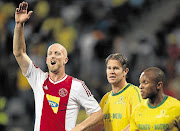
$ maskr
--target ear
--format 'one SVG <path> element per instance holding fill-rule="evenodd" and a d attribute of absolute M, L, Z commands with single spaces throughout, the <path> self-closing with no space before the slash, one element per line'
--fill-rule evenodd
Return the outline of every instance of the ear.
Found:
<path fill-rule="evenodd" d="M 157 89 L 159 90 L 163 88 L 163 82 L 158 82 L 157 85 Z"/>
<path fill-rule="evenodd" d="M 64 61 L 64 66 L 68 61 L 68 57 L 66 57 Z"/>
<path fill-rule="evenodd" d="M 125 69 L 124 70 L 124 76 L 126 76 L 129 71 L 129 69 L 127 68 Z"/>

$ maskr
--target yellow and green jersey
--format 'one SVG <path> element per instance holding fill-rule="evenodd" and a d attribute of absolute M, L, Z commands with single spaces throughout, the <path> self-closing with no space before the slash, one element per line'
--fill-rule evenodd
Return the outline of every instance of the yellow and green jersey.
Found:
<path fill-rule="evenodd" d="M 111 91 L 105 94 L 102 99 L 100 103 L 100 105 L 103 111 L 104 119 L 104 123 L 105 131 L 120 131 L 126 127 L 130 122 L 130 117 L 135 106 L 140 103 L 142 99 L 141 98 L 139 90 L 139 88 L 131 84 L 129 84 L 124 87 L 117 93 L 115 94 Z"/>
<path fill-rule="evenodd" d="M 150 106 L 148 99 L 144 101 L 144 103 L 138 105 L 135 109 L 131 117 L 130 127 L 130 131 L 179 131 L 180 129 L 180 101 L 174 98 L 169 96 L 165 96 L 164 100 L 158 105 L 154 107 Z"/>

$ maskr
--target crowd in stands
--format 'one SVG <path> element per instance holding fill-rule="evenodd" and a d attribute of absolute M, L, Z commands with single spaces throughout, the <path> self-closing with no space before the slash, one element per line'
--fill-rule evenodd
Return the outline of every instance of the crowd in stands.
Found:
<path fill-rule="evenodd" d="M 167 78 L 167 82 L 165 88 L 165 93 L 180 100 L 180 23 L 180 5 L 176 5 L 177 10 L 174 17 L 163 23 L 163 26 L 154 34 L 152 34 L 155 39 L 152 39 L 143 35 L 136 40 L 137 45 L 133 47 L 133 43 L 128 43 L 123 37 L 130 32 L 134 25 L 133 20 L 141 19 L 141 17 L 145 17 L 145 13 L 153 9 L 153 6 L 163 2 L 163 0 L 26 0 L 29 4 L 29 10 L 34 10 L 30 20 L 26 22 L 25 31 L 25 36 L 27 48 L 27 52 L 36 66 L 40 67 L 43 71 L 47 71 L 47 67 L 45 62 L 46 58 L 46 50 L 52 43 L 57 42 L 65 46 L 68 52 L 69 61 L 66 67 L 67 73 L 68 74 L 81 79 L 86 83 L 94 96 L 99 101 L 106 92 L 110 90 L 110 86 L 107 81 L 105 73 L 105 59 L 110 53 L 121 52 L 127 56 L 129 60 L 129 66 L 130 70 L 128 74 L 128 81 L 138 86 L 139 84 L 139 76 L 142 70 L 150 66 L 157 66 L 165 71 Z M 15 9 L 21 1 L 17 0 L 0 0 L 0 74 L 0 130 L 17 131 L 33 131 L 34 113 L 34 100 L 32 91 L 26 79 L 23 75 L 16 62 L 12 52 L 13 42 L 14 24 L 15 26 L 14 15 Z"/>

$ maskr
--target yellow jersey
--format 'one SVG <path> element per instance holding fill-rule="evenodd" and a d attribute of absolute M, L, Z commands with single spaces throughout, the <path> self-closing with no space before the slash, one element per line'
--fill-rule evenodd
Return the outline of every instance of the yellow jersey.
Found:
<path fill-rule="evenodd" d="M 147 98 L 144 103 L 138 105 L 135 109 L 131 117 L 130 126 L 130 131 L 179 131 L 180 129 L 180 101 L 172 97 L 166 95 L 164 99 L 161 103 L 154 107 L 150 106 L 150 105 Z"/>
<path fill-rule="evenodd" d="M 111 91 L 105 94 L 102 99 L 100 103 L 100 105 L 103 111 L 103 113 L 104 119 L 103 117 L 104 123 L 105 131 L 120 131 L 126 127 L 130 122 L 130 117 L 135 106 L 140 103 L 142 99 L 140 93 L 140 91 L 138 87 L 131 84 L 127 84 L 126 86 L 122 88 L 119 92 L 115 94 Z"/>

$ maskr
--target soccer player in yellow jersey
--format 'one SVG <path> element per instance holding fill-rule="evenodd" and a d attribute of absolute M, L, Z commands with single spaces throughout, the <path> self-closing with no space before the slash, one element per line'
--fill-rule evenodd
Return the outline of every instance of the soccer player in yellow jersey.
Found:
<path fill-rule="evenodd" d="M 107 57 L 106 59 L 106 63 L 107 67 L 106 71 L 108 82 L 111 84 L 112 90 L 104 95 L 100 103 L 100 105 L 103 111 L 103 122 L 96 127 L 100 127 L 104 127 L 105 131 L 121 131 L 126 128 L 129 129 L 128 126 L 130 122 L 130 118 L 132 111 L 136 105 L 140 103 L 141 101 L 141 97 L 139 88 L 129 83 L 127 83 L 126 78 L 127 74 L 129 70 L 127 67 L 127 62 L 128 62 L 127 58 L 123 54 L 117 53 L 116 54 L 112 54 Z M 102 130 L 99 128 L 99 130 L 98 131 Z"/>
<path fill-rule="evenodd" d="M 136 106 L 136 107 L 131 117 L 130 127 L 130 131 L 180 131 L 180 101 L 172 97 L 165 95 L 163 91 L 165 76 L 162 70 L 158 68 L 154 67 L 150 67 L 143 72 L 140 77 L 140 87 L 142 98 L 147 100 L 142 103 Z"/>

